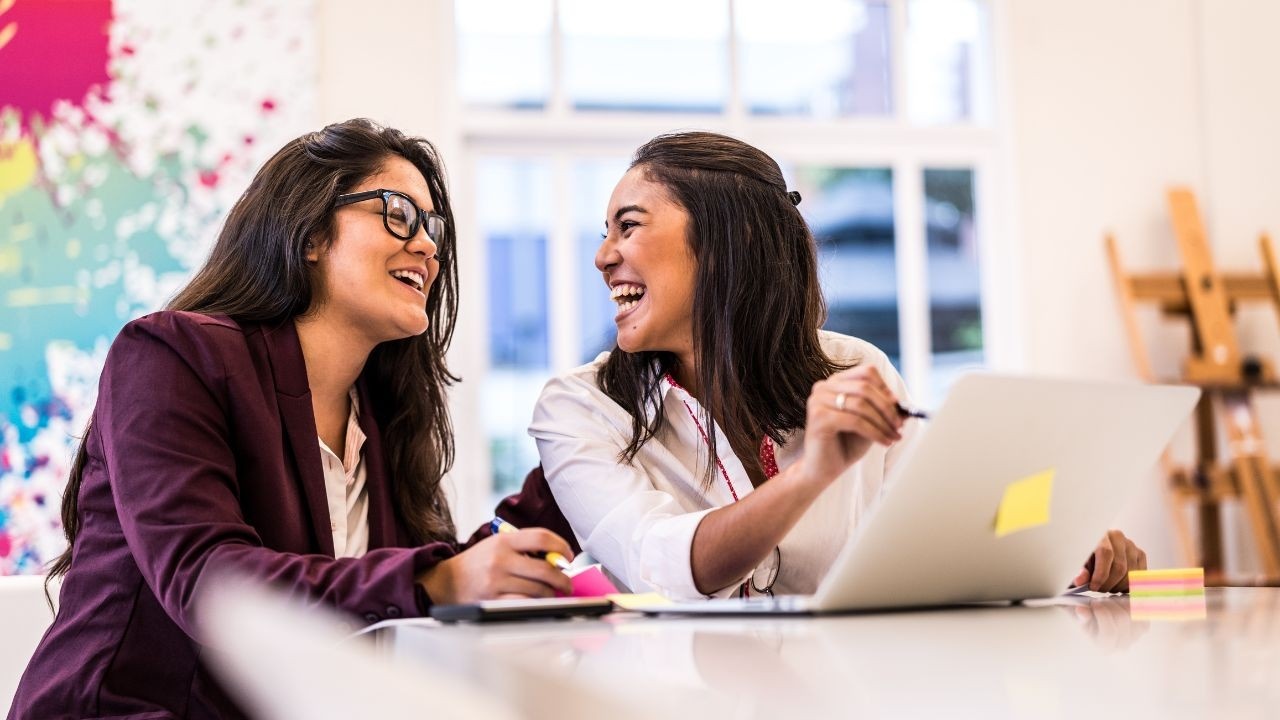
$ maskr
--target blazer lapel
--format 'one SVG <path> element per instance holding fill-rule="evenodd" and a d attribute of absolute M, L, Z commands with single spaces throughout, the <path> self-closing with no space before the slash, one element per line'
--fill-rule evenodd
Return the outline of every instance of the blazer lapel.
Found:
<path fill-rule="evenodd" d="M 330 526 L 329 512 L 311 395 L 307 378 L 305 362 L 294 322 L 290 320 L 272 328 L 264 328 L 263 333 L 272 371 L 281 420 L 306 502 L 314 539 L 321 552 L 332 557 L 335 553 Z"/>
<path fill-rule="evenodd" d="M 391 490 L 391 479 L 387 472 L 383 451 L 380 429 L 376 420 L 376 414 L 366 380 L 362 375 L 356 384 L 360 410 L 358 422 L 366 437 L 363 452 L 366 477 L 365 482 L 368 504 L 369 549 L 395 547 L 400 544 L 397 540 L 397 526 Z"/>

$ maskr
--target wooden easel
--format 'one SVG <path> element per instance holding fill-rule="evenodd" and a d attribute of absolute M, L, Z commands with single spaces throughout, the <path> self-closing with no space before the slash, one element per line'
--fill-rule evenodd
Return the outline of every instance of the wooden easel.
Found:
<path fill-rule="evenodd" d="M 1164 315 L 1190 320 L 1191 353 L 1183 364 L 1181 382 L 1200 386 L 1204 392 L 1196 412 L 1197 459 L 1193 468 L 1177 467 L 1167 452 L 1161 462 L 1170 479 L 1172 519 L 1187 563 L 1203 565 L 1208 584 L 1224 584 L 1219 502 L 1228 497 L 1239 497 L 1244 504 L 1267 584 L 1280 583 L 1280 484 L 1266 452 L 1252 398 L 1253 389 L 1277 386 L 1274 366 L 1266 359 L 1242 355 L 1233 324 L 1233 314 L 1240 302 L 1269 301 L 1280 314 L 1280 269 L 1269 237 L 1264 233 L 1259 240 L 1265 269 L 1261 274 L 1220 273 L 1214 268 L 1194 195 L 1186 188 L 1174 188 L 1168 191 L 1169 207 L 1183 265 L 1182 272 L 1130 274 L 1122 266 L 1114 237 L 1107 234 L 1106 245 L 1132 353 L 1140 377 L 1156 382 L 1137 323 L 1138 302 L 1156 302 Z M 1224 422 L 1230 450 L 1229 466 L 1219 464 L 1217 422 Z M 1188 500 L 1198 505 L 1199 549 L 1182 507 Z"/>

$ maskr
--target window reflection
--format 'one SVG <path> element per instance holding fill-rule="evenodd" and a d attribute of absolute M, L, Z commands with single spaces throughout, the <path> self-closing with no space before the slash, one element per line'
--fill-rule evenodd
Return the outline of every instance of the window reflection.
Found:
<path fill-rule="evenodd" d="M 696 112 L 720 112 L 725 102 L 728 73 L 728 3 L 702 0 L 648 0 L 643 3 L 618 0 L 560 0 L 560 14 L 564 43 L 564 82 L 572 107 L 581 110 L 614 110 Z"/>
<path fill-rule="evenodd" d="M 982 365 L 984 360 L 979 258 L 974 219 L 974 172 L 970 169 L 925 169 L 924 174 L 930 326 L 933 355 L 931 381 L 933 398 L 943 397 L 947 388 L 964 369 Z"/>
<path fill-rule="evenodd" d="M 517 490 L 525 474 L 538 463 L 536 447 L 526 433 L 530 412 L 549 371 L 547 252 L 551 207 L 549 166 L 544 160 L 485 156 L 478 161 L 476 171 L 477 219 L 487 254 L 486 275 L 490 371 L 481 390 L 482 413 L 488 441 L 496 493 L 503 494 Z"/>
<path fill-rule="evenodd" d="M 794 170 L 794 185 L 805 198 L 799 207 L 810 225 L 818 245 L 820 278 L 828 306 L 826 329 L 867 340 L 888 354 L 895 366 L 899 366 L 900 346 L 898 322 L 896 261 L 892 171 L 886 168 L 844 168 L 805 166 Z"/>
<path fill-rule="evenodd" d="M 984 5 L 980 0 L 910 0 L 908 7 L 908 27 L 906 41 L 908 112 L 911 121 L 918 124 L 940 124 L 982 120 L 981 98 L 976 92 L 980 85 L 976 82 L 982 61 L 981 49 L 985 47 L 986 20 Z"/>
<path fill-rule="evenodd" d="M 468 105 L 514 109 L 526 108 L 541 109 L 546 103 L 551 80 L 550 59 L 550 33 L 552 16 L 550 0 L 468 0 L 455 3 L 458 51 L 458 86 L 461 97 Z"/>
<path fill-rule="evenodd" d="M 782 3 L 766 0 L 738 0 L 736 19 L 741 51 L 741 84 L 744 101 L 750 113 L 761 115 L 804 115 L 824 117 L 855 115 L 886 115 L 892 113 L 889 8 L 884 0 L 804 0 Z"/>

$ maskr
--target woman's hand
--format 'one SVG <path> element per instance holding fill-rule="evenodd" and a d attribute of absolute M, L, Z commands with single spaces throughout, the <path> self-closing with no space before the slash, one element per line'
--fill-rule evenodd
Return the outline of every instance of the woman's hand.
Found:
<path fill-rule="evenodd" d="M 508 597 L 549 597 L 572 594 L 572 579 L 544 559 L 535 555 L 556 552 L 571 560 L 573 554 L 567 543 L 556 534 L 542 528 L 530 528 L 490 536 L 450 559 L 442 561 L 418 577 L 434 604 L 453 604 Z"/>
<path fill-rule="evenodd" d="M 897 409 L 897 399 L 874 366 L 864 365 L 835 373 L 825 380 L 815 383 L 808 399 L 804 446 L 803 471 L 807 478 L 826 485 L 865 454 L 873 442 L 888 445 L 900 440 L 903 420 Z"/>
<path fill-rule="evenodd" d="M 1147 570 L 1146 553 L 1120 531 L 1112 529 L 1106 533 L 1085 565 L 1071 584 L 1079 587 L 1087 583 L 1091 591 L 1110 592 L 1125 592 L 1129 589 L 1128 574 L 1130 570 Z"/>

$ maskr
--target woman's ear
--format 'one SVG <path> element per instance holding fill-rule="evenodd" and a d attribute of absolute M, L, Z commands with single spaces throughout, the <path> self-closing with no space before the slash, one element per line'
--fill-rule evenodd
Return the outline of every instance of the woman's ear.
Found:
<path fill-rule="evenodd" d="M 314 263 L 318 262 L 319 254 L 319 250 L 317 250 L 314 242 L 309 240 L 305 243 L 304 250 L 304 256 L 307 262 L 314 264 Z"/>

